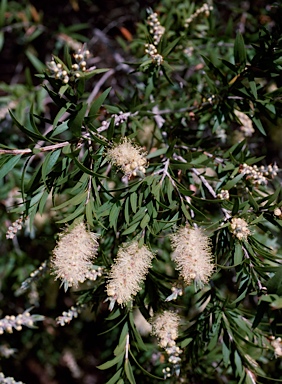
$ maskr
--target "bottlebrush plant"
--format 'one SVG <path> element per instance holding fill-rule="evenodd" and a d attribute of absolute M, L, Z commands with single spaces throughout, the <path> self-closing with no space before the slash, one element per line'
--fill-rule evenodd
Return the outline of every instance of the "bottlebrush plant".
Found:
<path fill-rule="evenodd" d="M 25 114 L 18 103 L 9 106 L 10 122 L 21 137 L 16 146 L 7 144 L 0 146 L 0 194 L 10 221 L 6 220 L 6 240 L 17 246 L 17 236 L 39 238 L 38 219 L 44 217 L 54 242 L 45 261 L 35 254 L 34 270 L 18 289 L 18 295 L 29 291 L 45 276 L 59 281 L 66 294 L 73 289 L 77 303 L 57 318 L 57 324 L 65 326 L 88 307 L 99 320 L 96 326 L 105 342 L 98 369 L 105 372 L 106 384 L 141 383 L 252 383 L 280 382 L 282 348 L 281 337 L 281 261 L 282 196 L 279 158 L 269 161 L 263 144 L 267 139 L 269 121 L 281 129 L 281 88 L 279 84 L 281 73 L 281 23 L 263 28 L 247 44 L 239 31 L 232 43 L 216 33 L 218 7 L 207 4 L 198 7 L 188 1 L 165 1 L 155 10 L 148 9 L 148 18 L 137 27 L 138 38 L 132 40 L 126 49 L 132 60 L 124 66 L 128 78 L 122 91 L 104 85 L 114 73 L 113 69 L 88 67 L 91 50 L 84 45 L 74 52 L 66 47 L 63 57 L 53 56 L 47 64 L 42 80 L 41 98 L 32 100 Z M 40 108 L 37 103 L 48 99 L 48 109 Z M 4 319 L 0 323 L 0 330 L 9 332 Z M 89 81 L 93 81 L 93 89 L 88 88 Z"/>

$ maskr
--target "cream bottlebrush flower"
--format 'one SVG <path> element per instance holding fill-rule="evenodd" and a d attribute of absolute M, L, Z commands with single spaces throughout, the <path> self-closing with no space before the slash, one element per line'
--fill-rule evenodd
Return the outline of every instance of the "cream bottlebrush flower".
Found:
<path fill-rule="evenodd" d="M 56 279 L 60 279 L 64 282 L 65 290 L 69 287 L 77 287 L 79 283 L 83 283 L 87 279 L 92 279 L 92 264 L 91 260 L 95 259 L 98 248 L 97 234 L 92 233 L 86 229 L 85 223 L 81 222 L 75 226 L 70 231 L 66 230 L 61 234 L 57 244 L 53 252 L 53 256 L 51 261 Z"/>
<path fill-rule="evenodd" d="M 145 280 L 148 270 L 151 266 L 151 262 L 154 255 L 144 244 L 140 249 L 137 241 L 130 243 L 125 243 L 119 248 L 115 262 L 112 266 L 111 270 L 109 273 L 109 280 L 107 286 L 107 290 L 108 300 L 110 300 L 110 311 L 113 307 L 116 300 L 118 304 L 123 305 L 131 301 L 141 288 L 141 283 Z"/>
<path fill-rule="evenodd" d="M 154 317 L 150 322 L 152 326 L 152 335 L 156 336 L 158 340 L 160 348 L 174 347 L 176 343 L 175 341 L 178 337 L 178 328 L 180 323 L 180 319 L 179 315 L 171 311 L 168 310 Z"/>
<path fill-rule="evenodd" d="M 172 257 L 176 264 L 181 276 L 182 276 L 186 284 L 190 285 L 194 279 L 198 283 L 206 284 L 207 283 L 214 269 L 214 265 L 212 262 L 212 256 L 209 237 L 205 236 L 202 229 L 198 228 L 193 228 L 187 225 L 178 229 L 177 232 L 171 235 L 171 240 L 173 252 Z"/>
<path fill-rule="evenodd" d="M 144 152 L 142 148 L 132 142 L 131 139 L 124 137 L 119 144 L 117 144 L 107 150 L 107 155 L 111 162 L 113 164 L 120 168 L 125 175 L 130 177 L 131 175 L 136 176 L 138 173 L 145 174 L 146 170 L 145 171 L 146 164 L 147 166 L 146 152 Z"/>
<path fill-rule="evenodd" d="M 248 228 L 248 224 L 244 219 L 238 218 L 232 218 L 231 220 L 230 227 L 230 231 L 240 240 L 246 240 L 249 235 L 251 234 L 250 230 Z"/>

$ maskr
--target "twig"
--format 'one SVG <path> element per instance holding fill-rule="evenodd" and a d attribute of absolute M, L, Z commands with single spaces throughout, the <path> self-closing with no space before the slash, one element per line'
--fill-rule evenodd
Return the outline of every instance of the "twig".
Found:
<path fill-rule="evenodd" d="M 0 147 L 0 155 L 3 154 L 20 155 L 18 154 L 25 155 L 23 154 L 33 153 L 33 150 L 28 148 L 24 149 L 1 149 Z M 65 142 L 64 142 L 48 146 L 37 148 L 36 147 L 36 151 L 42 152 L 46 152 L 51 151 L 55 149 L 61 148 L 66 146 L 69 144 L 71 144 L 67 141 Z"/>
<path fill-rule="evenodd" d="M 127 334 L 126 337 L 125 353 L 125 359 L 128 360 L 128 354 L 130 345 L 129 342 L 129 334 Z"/>

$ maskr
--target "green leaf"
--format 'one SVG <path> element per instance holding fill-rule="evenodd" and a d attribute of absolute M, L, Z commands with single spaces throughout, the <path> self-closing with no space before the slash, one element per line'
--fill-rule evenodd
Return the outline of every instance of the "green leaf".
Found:
<path fill-rule="evenodd" d="M 123 368 L 120 368 L 109 381 L 108 380 L 106 384 L 115 384 L 120 377 L 122 372 Z"/>
<path fill-rule="evenodd" d="M 43 163 L 42 168 L 42 177 L 44 182 L 45 182 L 46 176 L 51 172 L 55 165 L 60 155 L 61 151 L 61 149 L 58 149 L 47 154 Z"/>
<path fill-rule="evenodd" d="M 44 72 L 46 68 L 45 64 L 40 61 L 34 54 L 27 50 L 26 49 L 25 53 L 29 60 L 36 70 L 37 71 L 40 73 L 42 73 Z"/>
<path fill-rule="evenodd" d="M 138 227 L 140 223 L 138 222 L 136 222 L 136 223 L 127 228 L 122 234 L 123 236 L 126 235 L 133 233 Z"/>
<path fill-rule="evenodd" d="M 46 140 L 46 136 L 45 138 L 38 130 L 34 131 L 32 128 L 31 124 L 29 124 L 29 128 L 24 127 L 16 118 L 14 114 L 13 114 L 10 109 L 9 112 L 11 116 L 13 121 L 18 127 L 21 131 L 31 138 L 38 140 Z"/>
<path fill-rule="evenodd" d="M 266 133 L 259 118 L 255 116 L 254 115 L 252 119 L 255 124 L 261 133 L 265 136 L 266 136 Z"/>
<path fill-rule="evenodd" d="M 184 348 L 188 346 L 193 340 L 193 338 L 187 338 L 183 340 L 180 345 L 182 349 L 183 348 Z"/>
<path fill-rule="evenodd" d="M 240 243 L 236 242 L 235 244 L 234 259 L 234 264 L 237 265 L 241 263 L 243 259 L 243 252 L 242 247 Z"/>
<path fill-rule="evenodd" d="M 137 194 L 138 193 L 135 192 L 131 193 L 130 198 L 131 210 L 132 208 L 133 213 L 136 213 L 137 209 Z"/>
<path fill-rule="evenodd" d="M 280 296 L 282 296 L 282 266 L 278 268 L 278 269 L 274 276 L 266 283 L 266 286 L 269 294 L 277 294 Z"/>
<path fill-rule="evenodd" d="M 125 360 L 124 368 L 126 375 L 127 379 L 129 380 L 130 384 L 136 384 L 136 383 L 133 373 L 131 365 L 128 359 Z"/>
<path fill-rule="evenodd" d="M 110 88 L 106 89 L 102 94 L 98 96 L 94 102 L 92 103 L 89 111 L 88 116 L 91 119 L 96 118 L 101 107 L 111 90 L 111 86 Z"/>
<path fill-rule="evenodd" d="M 231 180 L 229 180 L 223 187 L 222 185 L 222 189 L 229 190 L 235 186 L 244 176 L 244 173 L 241 173 L 239 174 Z"/>
<path fill-rule="evenodd" d="M 122 354 L 121 354 L 117 356 L 113 359 L 109 361 L 108 361 L 105 363 L 98 366 L 95 367 L 101 370 L 105 370 L 115 365 L 121 361 L 122 361 L 124 357 L 124 353 Z"/>
<path fill-rule="evenodd" d="M 114 116 L 111 120 L 107 130 L 107 139 L 110 140 L 111 140 L 114 134 L 115 129 L 115 125 L 114 120 L 115 122 Z"/>
<path fill-rule="evenodd" d="M 147 226 L 150 220 L 150 217 L 147 212 L 141 221 L 140 226 L 143 230 L 146 226 Z"/>
<path fill-rule="evenodd" d="M 0 28 L 2 28 L 4 26 L 5 22 L 5 16 L 7 8 L 7 0 L 1 0 L 0 9 Z"/>
<path fill-rule="evenodd" d="M 4 32 L 2 31 L 0 31 L 0 53 L 2 49 L 4 44 Z M 0 13 L 1 15 L 1 10 Z"/>
<path fill-rule="evenodd" d="M 234 46 L 234 55 L 235 65 L 241 68 L 242 69 L 244 69 L 246 64 L 246 53 L 244 41 L 243 37 L 241 33 L 237 33 Z"/>
<path fill-rule="evenodd" d="M 255 81 L 250 81 L 249 83 L 251 91 L 255 99 L 257 99 L 258 95 L 257 94 L 257 89 Z"/>
<path fill-rule="evenodd" d="M 83 122 L 88 105 L 85 103 L 79 103 L 77 107 L 77 111 L 75 117 L 69 120 L 69 125 L 70 129 L 74 135 L 74 136 L 79 137 L 81 136 L 81 130 L 83 123 Z"/>
<path fill-rule="evenodd" d="M 76 195 L 72 198 L 67 200 L 59 205 L 56 206 L 51 209 L 53 210 L 60 210 L 68 206 L 74 206 L 80 204 L 81 202 L 86 200 L 87 196 L 87 192 L 86 191 L 82 191 L 84 192 Z"/>
<path fill-rule="evenodd" d="M 22 155 L 20 154 L 18 155 L 13 156 L 1 167 L 0 172 L 0 180 L 3 178 L 14 168 L 21 158 Z"/>

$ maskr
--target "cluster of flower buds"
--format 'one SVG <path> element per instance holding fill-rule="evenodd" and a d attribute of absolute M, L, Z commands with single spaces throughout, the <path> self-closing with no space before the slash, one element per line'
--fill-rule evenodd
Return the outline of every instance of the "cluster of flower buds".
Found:
<path fill-rule="evenodd" d="M 4 318 L 0 320 L 0 334 L 3 334 L 5 330 L 6 332 L 11 333 L 13 332 L 13 328 L 18 331 L 22 331 L 22 326 L 26 326 L 30 328 L 35 328 L 34 323 L 37 321 L 42 321 L 44 318 L 44 316 L 38 315 L 31 315 L 28 309 L 24 313 L 17 316 L 11 315 L 13 316 L 8 316 L 8 315 Z"/>
<path fill-rule="evenodd" d="M 103 268 L 99 266 L 97 269 L 89 269 L 87 273 L 85 274 L 85 278 L 88 280 L 92 281 L 96 281 L 98 277 L 101 277 L 103 273 Z"/>
<path fill-rule="evenodd" d="M 246 240 L 247 238 L 250 234 L 251 233 L 249 229 L 248 228 L 248 224 L 244 219 L 238 218 L 232 218 L 230 224 L 230 231 L 240 240 Z"/>
<path fill-rule="evenodd" d="M 138 114 L 138 112 L 133 113 L 129 112 L 125 112 L 120 111 L 119 114 L 114 114 L 110 117 L 113 118 L 114 118 L 114 125 L 117 126 L 127 121 L 130 116 L 134 116 Z M 110 123 L 110 122 L 105 120 L 101 123 L 102 125 L 102 126 L 99 130 L 100 132 L 107 129 L 109 127 Z"/>
<path fill-rule="evenodd" d="M 240 111 L 236 110 L 234 110 L 234 112 L 237 117 L 240 121 L 241 124 L 240 129 L 245 137 L 251 137 L 254 132 L 255 131 L 253 127 L 252 120 L 244 113 Z"/>
<path fill-rule="evenodd" d="M 79 77 L 79 75 L 78 71 L 82 71 L 82 72 L 86 71 L 86 64 L 87 66 L 86 60 L 89 58 L 90 54 L 89 50 L 85 49 L 85 47 L 82 49 L 80 49 L 73 55 L 76 62 L 76 63 L 72 65 L 72 68 L 75 72 L 76 77 Z"/>
<path fill-rule="evenodd" d="M 5 344 L 0 346 L 0 356 L 5 358 L 9 358 L 10 356 L 15 355 L 13 354 L 17 351 L 15 350 L 17 349 L 11 348 Z M 0 382 L 1 384 L 1 380 Z"/>
<path fill-rule="evenodd" d="M 274 353 L 276 358 L 281 357 L 282 357 L 282 342 L 280 337 L 276 338 L 273 336 L 271 336 L 270 339 L 271 339 L 270 343 L 274 349 Z"/>
<path fill-rule="evenodd" d="M 281 207 L 279 208 L 280 207 L 276 207 L 274 210 L 274 215 L 278 217 L 280 219 L 282 219 L 282 212 Z"/>
<path fill-rule="evenodd" d="M 207 18 L 210 14 L 210 11 L 214 10 L 212 9 L 214 8 L 206 3 L 204 3 L 201 7 L 196 10 L 190 17 L 185 20 L 184 27 L 187 28 L 188 28 L 192 21 L 196 18 L 202 13 L 204 13 Z"/>
<path fill-rule="evenodd" d="M 159 22 L 157 13 L 154 12 L 149 15 L 147 19 L 147 22 L 150 28 L 149 31 L 153 38 L 154 45 L 158 45 L 159 42 L 165 31 L 165 29 Z"/>
<path fill-rule="evenodd" d="M 174 286 L 171 288 L 172 294 L 168 296 L 165 300 L 165 301 L 169 301 L 176 300 L 178 296 L 182 296 L 183 294 L 183 289 L 181 288 L 179 288 L 175 286 Z"/>
<path fill-rule="evenodd" d="M 188 57 L 192 57 L 194 52 L 194 48 L 193 46 L 190 46 L 186 47 L 183 51 L 184 55 L 186 55 Z"/>
<path fill-rule="evenodd" d="M 278 170 L 278 167 L 275 163 L 272 167 L 272 165 L 257 167 L 256 165 L 252 166 L 250 166 L 245 163 L 240 167 L 240 173 L 244 173 L 247 177 L 247 179 L 249 179 L 255 184 L 262 185 L 266 185 L 268 181 L 267 182 L 266 176 L 273 178 L 278 175 L 277 174 Z"/>
<path fill-rule="evenodd" d="M 80 304 L 76 306 L 72 306 L 68 311 L 64 311 L 61 316 L 57 317 L 56 320 L 57 324 L 63 326 L 70 323 L 74 318 L 77 318 L 82 309 L 86 307 L 85 306 L 84 304 Z"/>
<path fill-rule="evenodd" d="M 47 65 L 51 73 L 51 75 L 54 75 L 55 79 L 59 79 L 62 80 L 63 83 L 67 84 L 69 81 L 69 75 L 67 70 L 65 69 L 61 63 L 56 63 L 54 59 L 51 60 L 51 61 L 47 63 Z"/>
<path fill-rule="evenodd" d="M 29 277 L 25 280 L 22 283 L 20 288 L 18 289 L 17 290 L 15 294 L 18 296 L 22 294 L 32 287 L 31 286 L 31 285 L 38 281 L 41 277 L 45 274 L 49 267 L 49 265 L 47 261 L 44 261 L 37 269 L 30 273 Z"/>
<path fill-rule="evenodd" d="M 21 381 L 18 381 L 18 382 L 12 377 L 5 377 L 3 373 L 1 371 L 0 374 L 0 383 L 3 384 L 25 384 Z"/>
<path fill-rule="evenodd" d="M 73 56 L 76 62 L 72 65 L 72 69 L 70 70 L 61 62 L 57 63 L 54 58 L 49 62 L 47 62 L 47 65 L 51 74 L 55 79 L 59 79 L 65 84 L 69 83 L 70 79 L 76 78 L 80 77 L 80 72 L 85 72 L 87 63 L 86 62 L 87 58 L 89 58 L 90 54 L 89 50 L 84 46 L 78 50 Z"/>
<path fill-rule="evenodd" d="M 259 168 L 260 172 L 264 174 L 266 176 L 273 178 L 276 176 L 279 169 L 277 165 L 275 164 L 273 165 L 268 165 L 267 167 L 263 166 L 262 166 Z"/>
<path fill-rule="evenodd" d="M 153 62 L 159 66 L 162 64 L 163 60 L 163 56 L 158 53 L 157 49 L 154 44 L 145 44 L 145 53 L 150 56 Z"/>
<path fill-rule="evenodd" d="M 6 238 L 9 239 L 13 239 L 17 233 L 18 231 L 22 229 L 23 217 L 21 217 L 18 219 L 9 226 L 6 234 Z"/>
<path fill-rule="evenodd" d="M 218 198 L 222 200 L 228 200 L 230 196 L 229 193 L 229 191 L 227 190 L 221 190 L 217 195 Z"/>
<path fill-rule="evenodd" d="M 168 356 L 169 363 L 173 365 L 173 373 L 179 375 L 180 369 L 180 363 L 181 359 L 179 356 L 183 351 L 177 346 L 175 341 L 178 337 L 178 329 L 180 321 L 179 317 L 176 313 L 169 311 L 164 311 L 162 314 L 158 315 L 151 321 L 152 327 L 152 334 L 158 338 L 158 343 L 161 348 L 164 348 Z M 165 379 L 171 376 L 171 369 L 167 367 L 163 371 Z"/>

